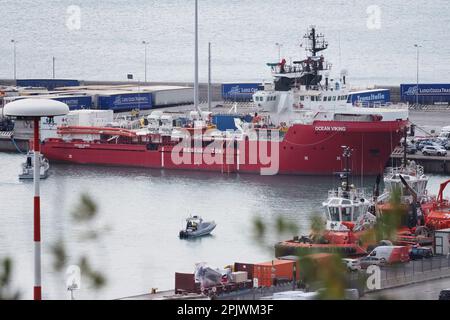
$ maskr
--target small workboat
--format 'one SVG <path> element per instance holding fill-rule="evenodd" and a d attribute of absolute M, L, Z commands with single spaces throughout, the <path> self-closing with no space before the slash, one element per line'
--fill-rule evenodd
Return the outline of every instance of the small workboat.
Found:
<path fill-rule="evenodd" d="M 26 161 L 22 164 L 22 173 L 18 175 L 20 180 L 30 180 L 34 179 L 34 154 L 32 151 L 28 152 Z M 40 179 L 46 179 L 48 176 L 48 172 L 50 167 L 49 162 L 41 153 L 40 158 Z"/>
<path fill-rule="evenodd" d="M 179 235 L 181 239 L 186 239 L 202 237 L 210 234 L 215 229 L 217 225 L 214 221 L 210 222 L 205 222 L 201 217 L 197 216 L 193 216 L 186 219 L 187 223 L 185 230 L 181 230 Z"/>

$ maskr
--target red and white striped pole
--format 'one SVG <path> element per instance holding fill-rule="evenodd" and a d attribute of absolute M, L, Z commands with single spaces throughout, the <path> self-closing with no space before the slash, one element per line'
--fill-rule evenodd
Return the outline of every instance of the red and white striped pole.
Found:
<path fill-rule="evenodd" d="M 39 126 L 40 118 L 35 116 L 34 121 L 34 171 L 34 239 L 34 300 L 42 300 L 41 273 L 41 236 L 40 213 L 40 149 Z"/>

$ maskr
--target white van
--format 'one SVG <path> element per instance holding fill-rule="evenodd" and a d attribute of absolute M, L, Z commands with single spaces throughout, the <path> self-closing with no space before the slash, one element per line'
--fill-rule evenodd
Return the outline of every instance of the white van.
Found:
<path fill-rule="evenodd" d="M 379 246 L 371 252 L 368 256 L 361 259 L 360 262 L 362 268 L 365 269 L 371 265 L 384 265 L 400 263 L 409 262 L 410 260 L 409 251 L 410 253 L 410 247 L 394 246 Z"/>

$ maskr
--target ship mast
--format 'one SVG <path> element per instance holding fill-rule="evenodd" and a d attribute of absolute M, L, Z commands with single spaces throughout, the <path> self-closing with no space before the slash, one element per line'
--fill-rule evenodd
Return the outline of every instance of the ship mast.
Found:
<path fill-rule="evenodd" d="M 306 51 L 307 51 L 311 52 L 313 57 L 316 57 L 318 52 L 325 51 L 328 47 L 328 43 L 325 39 L 324 35 L 320 33 L 321 34 L 317 34 L 315 26 L 311 26 L 307 33 L 304 37 L 308 42 L 307 41 Z"/>
<path fill-rule="evenodd" d="M 346 146 L 342 146 L 343 151 L 343 155 L 345 163 L 345 167 L 343 172 L 342 175 L 341 175 L 345 182 L 345 190 L 343 191 L 349 192 L 350 190 L 350 183 L 349 178 L 351 173 L 350 164 L 350 159 L 352 155 L 352 150 L 351 148 Z"/>

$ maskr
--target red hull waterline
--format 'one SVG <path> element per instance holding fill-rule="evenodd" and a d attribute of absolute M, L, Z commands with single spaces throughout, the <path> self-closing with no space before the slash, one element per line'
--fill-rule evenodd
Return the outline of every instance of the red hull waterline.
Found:
<path fill-rule="evenodd" d="M 341 155 L 343 146 L 350 146 L 353 150 L 351 167 L 354 174 L 377 175 L 383 172 L 393 150 L 399 143 L 403 135 L 404 128 L 408 125 L 407 121 L 400 120 L 387 122 L 316 122 L 311 125 L 295 125 L 290 128 L 281 142 L 274 142 L 267 147 L 267 159 L 261 160 L 259 156 L 255 162 L 254 148 L 250 146 L 248 141 L 240 142 L 233 148 L 226 148 L 220 156 L 223 160 L 222 163 L 212 163 L 202 158 L 204 148 L 185 149 L 180 155 L 189 160 L 181 164 L 174 162 L 172 155 L 173 145 L 160 144 L 157 148 L 148 148 L 146 143 L 118 143 L 102 141 L 90 142 L 77 140 L 67 141 L 60 139 L 47 139 L 42 146 L 42 153 L 51 161 L 79 164 L 138 167 L 160 169 L 196 170 L 211 171 L 226 173 L 249 173 L 262 174 L 261 169 L 273 168 L 267 174 L 300 175 L 329 175 L 342 170 L 343 166 Z M 279 156 L 271 150 L 277 148 Z M 272 162 L 266 162 L 273 156 Z"/>

